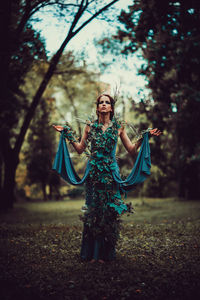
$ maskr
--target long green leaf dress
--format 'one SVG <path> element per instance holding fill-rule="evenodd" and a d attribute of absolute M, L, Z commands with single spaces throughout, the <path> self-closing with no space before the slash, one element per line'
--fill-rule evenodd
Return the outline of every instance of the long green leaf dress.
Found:
<path fill-rule="evenodd" d="M 88 208 L 83 217 L 84 226 L 82 238 L 81 253 L 81 258 L 85 260 L 89 260 L 93 259 L 98 260 L 100 259 L 105 260 L 115 260 L 115 248 L 119 234 L 120 226 L 120 218 L 122 214 L 131 211 L 131 206 L 122 200 L 122 196 L 125 192 L 134 188 L 136 184 L 143 182 L 150 174 L 150 169 L 151 165 L 148 133 L 145 133 L 142 144 L 132 171 L 125 181 L 121 179 L 118 165 L 116 159 L 115 154 L 118 137 L 118 129 L 122 126 L 114 117 L 105 132 L 102 131 L 103 124 L 100 124 L 96 121 L 90 124 L 90 130 L 88 138 L 91 153 L 86 168 L 85 173 L 82 179 L 77 175 L 74 168 L 68 151 L 64 132 L 62 132 L 57 153 L 55 159 L 53 167 L 65 180 L 74 185 L 85 183 L 86 189 L 86 203 Z"/>

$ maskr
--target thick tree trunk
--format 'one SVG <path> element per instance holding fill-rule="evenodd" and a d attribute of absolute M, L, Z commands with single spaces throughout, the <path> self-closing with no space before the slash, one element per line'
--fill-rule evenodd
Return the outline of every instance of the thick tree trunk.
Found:
<path fill-rule="evenodd" d="M 50 184 L 49 186 L 49 190 L 48 199 L 50 200 L 54 199 L 52 200 L 59 200 L 60 198 L 60 194 L 59 189 L 57 185 L 54 185 Z"/>
<path fill-rule="evenodd" d="M 178 179 L 178 197 L 179 197 L 186 200 L 200 200 L 200 165 L 198 161 L 191 162 L 190 164 L 187 164 L 187 162 L 180 161 L 178 169 L 177 171 Z"/>
<path fill-rule="evenodd" d="M 46 183 L 44 181 L 42 184 L 43 200 L 46 201 L 47 201 L 46 187 Z"/>
<path fill-rule="evenodd" d="M 177 168 L 176 172 L 178 180 L 178 197 L 179 197 L 185 200 L 200 200 L 200 164 L 198 160 L 191 161 L 187 161 L 187 157 L 192 157 L 197 141 L 193 138 L 191 132 L 191 137 L 187 138 L 189 137 L 181 132 L 184 131 L 177 121 L 177 143 L 176 147 L 177 151 Z M 191 131 L 192 133 L 192 128 Z"/>
<path fill-rule="evenodd" d="M 194 162 L 189 165 L 185 167 L 180 178 L 179 185 L 179 197 L 183 198 L 186 200 L 200 200 L 200 175 L 199 177 L 200 168 L 199 164 L 196 162 Z"/>
<path fill-rule="evenodd" d="M 16 170 L 18 163 L 18 158 L 12 152 L 11 154 L 7 156 L 5 161 L 4 164 L 4 172 L 3 185 L 1 189 L 0 211 L 7 211 L 13 208 L 13 205 L 16 199 L 15 194 L 15 184 L 16 186 L 15 177 Z"/>
<path fill-rule="evenodd" d="M 3 183 L 3 159 L 0 151 L 0 195 L 1 195 Z"/>

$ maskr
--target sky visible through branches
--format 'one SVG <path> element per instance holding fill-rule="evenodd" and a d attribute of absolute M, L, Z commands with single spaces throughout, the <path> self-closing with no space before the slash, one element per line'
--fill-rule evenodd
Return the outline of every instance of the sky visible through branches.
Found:
<path fill-rule="evenodd" d="M 76 35 L 70 42 L 66 48 L 66 51 L 74 51 L 78 53 L 84 53 L 84 57 L 89 65 L 98 72 L 100 71 L 98 64 L 99 61 L 104 62 L 111 62 L 99 79 L 102 81 L 111 84 L 111 94 L 117 86 L 120 88 L 120 95 L 129 96 L 138 101 L 143 97 L 147 96 L 148 91 L 145 87 L 146 82 L 144 76 L 138 75 L 137 70 L 139 69 L 140 65 L 144 63 L 144 59 L 138 57 L 138 54 L 131 55 L 128 57 L 114 57 L 110 53 L 101 58 L 100 50 L 94 45 L 94 39 L 99 40 L 108 33 L 116 33 L 117 25 L 118 27 L 117 17 L 122 9 L 126 10 L 129 5 L 133 4 L 133 0 L 121 0 L 114 5 L 116 12 L 116 19 L 111 20 L 111 22 L 107 22 L 101 18 L 95 19 Z M 50 57 L 57 51 L 66 36 L 67 28 L 67 24 L 65 20 L 56 18 L 50 11 L 43 11 L 33 17 L 39 18 L 39 22 L 33 23 L 35 29 L 40 30 L 42 38 L 45 38 L 46 44 L 46 48 Z"/>

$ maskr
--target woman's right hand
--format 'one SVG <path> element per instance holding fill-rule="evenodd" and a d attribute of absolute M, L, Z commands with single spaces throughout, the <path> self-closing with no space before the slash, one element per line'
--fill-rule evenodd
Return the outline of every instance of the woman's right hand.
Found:
<path fill-rule="evenodd" d="M 63 126 L 57 125 L 52 125 L 56 131 L 57 130 L 59 132 L 60 132 L 65 128 Z"/>

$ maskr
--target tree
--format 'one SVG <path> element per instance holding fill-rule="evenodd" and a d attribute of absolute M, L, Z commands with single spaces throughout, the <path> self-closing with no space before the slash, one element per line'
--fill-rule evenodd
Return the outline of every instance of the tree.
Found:
<path fill-rule="evenodd" d="M 53 182 L 53 176 L 51 171 L 52 165 L 52 158 L 55 154 L 55 136 L 56 132 L 50 129 L 52 105 L 56 99 L 49 98 L 51 99 L 47 99 L 43 99 L 37 109 L 35 118 L 31 124 L 28 139 L 29 146 L 26 152 L 26 158 L 28 174 L 28 178 L 31 184 L 34 183 L 40 183 L 43 194 L 43 199 L 47 201 L 47 195 L 46 190 L 47 184 L 52 186 Z"/>
<path fill-rule="evenodd" d="M 141 102 L 141 111 L 146 112 L 154 127 L 158 127 L 165 131 L 166 135 L 162 137 L 162 144 L 161 139 L 157 139 L 153 149 L 155 156 L 154 163 L 160 167 L 163 172 L 168 174 L 170 179 L 178 183 L 178 196 L 190 199 L 195 199 L 199 197 L 200 189 L 200 161 L 199 152 L 200 146 L 199 139 L 198 124 L 200 117 L 199 85 L 200 71 L 199 65 L 200 63 L 199 55 L 200 47 L 200 20 L 199 16 L 200 12 L 200 3 L 196 1 L 181 0 L 177 1 L 138 0 L 130 7 L 128 12 L 123 11 L 119 18 L 120 22 L 124 25 L 124 28 L 118 31 L 116 38 L 124 45 L 123 49 L 123 53 L 127 55 L 130 51 L 132 53 L 141 50 L 145 63 L 139 72 L 147 77 L 149 82 L 147 86 L 151 89 L 150 102 L 154 104 L 149 106 L 144 99 Z"/>
<path fill-rule="evenodd" d="M 60 4 L 62 9 L 64 6 L 70 19 L 70 25 L 66 37 L 61 46 L 51 60 L 47 71 L 30 105 L 26 107 L 26 113 L 23 121 L 21 125 L 19 125 L 19 132 L 16 134 L 14 142 L 10 132 L 14 129 L 7 123 L 6 113 L 1 121 L 1 128 L 0 137 L 4 142 L 1 148 L 2 173 L 4 174 L 3 179 L 3 184 L 1 188 L 1 209 L 5 210 L 6 209 L 12 208 L 14 201 L 15 174 L 17 166 L 19 162 L 19 155 L 27 130 L 34 115 L 35 111 L 48 84 L 55 71 L 60 58 L 65 48 L 71 39 L 76 35 L 94 19 L 101 14 L 118 1 L 119 0 L 107 1 L 96 1 L 82 0 L 74 2 L 75 1 L 44 1 L 40 0 L 30 1 L 29 0 L 23 1 L 20 0 L 16 1 L 7 0 L 0 4 L 7 4 L 2 8 L 5 23 L 3 24 L 9 40 L 7 44 L 1 48 L 0 55 L 0 60 L 2 64 L 1 73 L 1 77 L 4 77 L 0 102 L 6 112 L 9 111 L 10 103 L 9 105 L 10 94 L 9 83 L 13 73 L 13 68 L 10 67 L 15 58 L 17 62 L 23 61 L 24 57 L 23 55 L 19 58 L 15 53 L 20 51 L 21 47 L 21 39 L 30 26 L 29 25 L 30 17 L 43 6 L 48 5 Z M 24 45 L 29 47 L 29 41 Z M 20 83 L 16 84 L 19 88 Z M 80 24 L 81 19 L 83 19 L 82 23 Z"/>
<path fill-rule="evenodd" d="M 35 33 L 31 26 L 27 25 L 26 29 L 18 42 L 20 46 L 17 48 L 14 41 L 15 37 L 14 33 L 16 29 L 16 23 L 18 23 L 18 3 L 11 3 L 12 5 L 10 14 L 9 35 L 11 41 L 13 39 L 12 44 L 9 40 L 9 46 L 6 53 L 1 52 L 1 58 L 2 66 L 1 70 L 2 86 L 0 103 L 1 107 L 0 126 L 0 137 L 2 141 L 0 149 L 1 178 L 2 178 L 0 190 L 2 205 L 5 209 L 7 204 L 3 202 L 8 199 L 8 206 L 12 206 L 10 202 L 12 197 L 15 184 L 15 173 L 19 160 L 19 154 L 15 153 L 16 138 L 19 132 L 18 127 L 18 123 L 20 126 L 20 118 L 28 108 L 28 102 L 21 88 L 24 82 L 25 75 L 31 67 L 34 61 L 39 60 L 46 60 L 46 56 L 43 43 L 42 42 L 39 35 Z M 5 55 L 5 59 L 6 65 L 3 60 Z"/>

